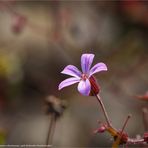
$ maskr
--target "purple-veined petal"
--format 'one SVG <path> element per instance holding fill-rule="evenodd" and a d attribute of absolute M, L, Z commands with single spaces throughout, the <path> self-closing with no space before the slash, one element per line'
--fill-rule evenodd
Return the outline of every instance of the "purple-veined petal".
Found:
<path fill-rule="evenodd" d="M 73 65 L 68 65 L 68 67 L 67 65 L 61 73 L 64 74 L 72 76 L 79 78 L 81 77 L 81 73 L 78 69 L 78 68 Z"/>
<path fill-rule="evenodd" d="M 92 64 L 94 58 L 94 54 L 83 54 L 81 57 L 81 62 L 82 72 L 86 74 L 88 73 Z"/>
<path fill-rule="evenodd" d="M 80 82 L 80 78 L 77 78 L 74 77 L 66 79 L 60 83 L 58 89 L 61 90 L 63 88 L 76 83 L 79 82 Z"/>
<path fill-rule="evenodd" d="M 98 63 L 91 68 L 89 73 L 89 77 L 98 72 L 103 71 L 107 71 L 107 67 L 106 64 L 105 64 L 101 62 L 102 63 Z"/>
<path fill-rule="evenodd" d="M 83 95 L 88 96 L 90 93 L 91 89 L 91 85 L 88 79 L 84 80 L 81 80 L 78 85 L 78 91 Z"/>

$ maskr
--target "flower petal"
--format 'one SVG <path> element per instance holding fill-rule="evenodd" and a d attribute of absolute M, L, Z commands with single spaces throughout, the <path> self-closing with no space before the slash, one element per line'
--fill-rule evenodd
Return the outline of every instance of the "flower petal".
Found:
<path fill-rule="evenodd" d="M 86 81 L 82 80 L 80 81 L 78 85 L 78 91 L 83 95 L 88 96 L 90 94 L 91 86 L 91 85 L 88 79 L 84 80 Z"/>
<path fill-rule="evenodd" d="M 90 77 L 94 74 L 101 71 L 107 71 L 107 67 L 106 64 L 105 64 L 101 62 L 102 63 L 99 63 L 93 66 L 90 70 L 89 77 Z"/>
<path fill-rule="evenodd" d="M 72 65 L 68 65 L 68 67 L 67 65 L 61 73 L 64 74 L 72 76 L 79 78 L 81 77 L 81 73 L 78 69 L 78 68 Z"/>
<path fill-rule="evenodd" d="M 80 79 L 78 78 L 73 77 L 71 78 L 66 79 L 60 83 L 58 89 L 61 90 L 63 88 L 76 83 L 80 81 Z"/>
<path fill-rule="evenodd" d="M 83 54 L 81 57 L 81 65 L 83 73 L 86 73 L 86 75 L 89 71 L 93 61 L 94 55 L 95 54 Z"/>

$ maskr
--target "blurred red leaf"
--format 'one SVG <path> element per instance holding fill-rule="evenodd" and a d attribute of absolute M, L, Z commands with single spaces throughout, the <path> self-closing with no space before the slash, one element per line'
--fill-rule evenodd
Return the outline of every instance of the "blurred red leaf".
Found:
<path fill-rule="evenodd" d="M 137 95 L 133 97 L 135 97 L 139 99 L 148 101 L 148 91 L 143 95 Z"/>

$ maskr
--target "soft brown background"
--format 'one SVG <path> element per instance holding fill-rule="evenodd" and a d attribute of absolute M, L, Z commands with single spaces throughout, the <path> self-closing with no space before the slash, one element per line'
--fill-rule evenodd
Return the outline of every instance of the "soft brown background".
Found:
<path fill-rule="evenodd" d="M 80 68 L 80 58 L 82 53 L 95 53 L 95 58 L 94 63 L 101 62 L 107 63 L 108 71 L 97 74 L 96 77 L 101 87 L 101 94 L 102 98 L 112 122 L 116 128 L 121 128 L 125 119 L 129 113 L 133 115 L 129 122 L 126 130 L 131 137 L 136 137 L 137 134 L 143 134 L 144 130 L 142 114 L 142 108 L 148 106 L 147 102 L 136 99 L 133 95 L 144 94 L 148 89 L 148 35 L 148 7 L 147 2 L 136 2 L 131 3 L 127 1 L 118 1 L 114 2 L 108 1 L 60 1 L 16 1 L 0 3 L 0 89 L 0 128 L 5 130 L 7 134 L 6 144 L 45 144 L 46 136 L 49 122 L 49 118 L 44 113 L 44 99 L 49 95 L 54 95 L 68 101 L 68 107 L 63 116 L 58 120 L 54 137 L 53 145 L 61 147 L 71 147 L 76 146 L 80 147 L 111 146 L 112 141 L 110 136 L 107 133 L 94 135 L 92 131 L 98 127 L 97 120 L 104 121 L 104 118 L 95 98 L 81 96 L 76 89 L 76 85 L 68 87 L 58 92 L 58 84 L 67 77 L 60 73 L 66 65 L 73 64 Z M 14 31 L 15 18 L 11 11 L 7 9 L 8 7 L 26 18 L 27 22 L 22 27 L 19 32 Z"/>

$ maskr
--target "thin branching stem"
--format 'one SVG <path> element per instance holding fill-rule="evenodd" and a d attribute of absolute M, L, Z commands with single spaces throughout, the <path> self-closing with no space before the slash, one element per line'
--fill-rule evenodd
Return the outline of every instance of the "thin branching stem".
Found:
<path fill-rule="evenodd" d="M 123 132 L 126 126 L 128 121 L 131 117 L 131 115 L 128 115 L 125 121 L 121 131 L 121 138 L 123 133 Z"/>
<path fill-rule="evenodd" d="M 95 95 L 97 99 L 100 104 L 102 110 L 105 118 L 108 126 L 111 127 L 112 127 L 111 122 L 109 119 L 107 112 L 101 98 L 99 94 Z"/>
<path fill-rule="evenodd" d="M 120 143 L 121 138 L 122 140 L 123 132 L 126 126 L 129 119 L 130 119 L 131 115 L 128 115 L 124 123 L 120 134 L 115 141 L 112 146 L 112 148 L 118 148 L 118 147 Z"/>

